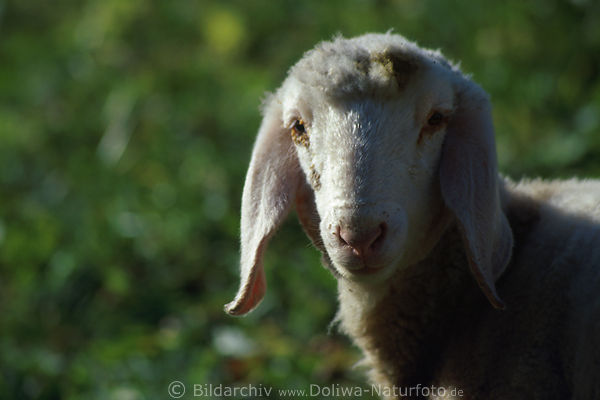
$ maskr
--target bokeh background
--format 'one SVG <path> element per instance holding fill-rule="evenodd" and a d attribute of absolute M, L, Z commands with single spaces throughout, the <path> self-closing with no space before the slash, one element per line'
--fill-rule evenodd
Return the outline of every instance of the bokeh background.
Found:
<path fill-rule="evenodd" d="M 269 292 L 259 309 L 246 318 L 230 318 L 221 309 L 237 290 L 239 211 L 243 180 L 260 117 L 258 107 L 265 91 L 275 90 L 290 67 L 309 47 L 338 33 L 349 36 L 392 29 L 427 47 L 441 48 L 492 95 L 501 170 L 512 177 L 600 176 L 600 2 L 592 0 L 508 0 L 496 2 L 426 0 L 232 1 L 60 0 L 56 1 L 0 0 L 0 399 L 166 399 L 168 382 L 179 380 L 187 384 L 252 384 L 278 388 L 308 388 L 310 384 L 360 385 L 366 381 L 352 366 L 360 357 L 350 343 L 329 327 L 336 310 L 335 282 L 292 216 L 274 239 L 265 258 Z"/>

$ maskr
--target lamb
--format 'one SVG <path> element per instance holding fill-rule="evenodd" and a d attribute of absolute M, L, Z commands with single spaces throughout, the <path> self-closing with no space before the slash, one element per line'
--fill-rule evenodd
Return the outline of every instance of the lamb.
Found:
<path fill-rule="evenodd" d="M 338 37 L 309 51 L 291 70 L 279 90 L 266 101 L 243 192 L 241 223 L 241 284 L 236 298 L 224 308 L 231 315 L 244 315 L 257 306 L 267 289 L 262 260 L 268 241 L 295 204 L 299 221 L 338 282 L 340 328 L 362 349 L 371 381 L 379 386 L 387 397 L 494 399 L 600 399 L 600 233 L 600 180 L 532 181 L 514 182 L 498 174 L 490 101 L 484 91 L 438 52 L 424 49 L 396 34 L 367 34 L 350 40 Z"/>

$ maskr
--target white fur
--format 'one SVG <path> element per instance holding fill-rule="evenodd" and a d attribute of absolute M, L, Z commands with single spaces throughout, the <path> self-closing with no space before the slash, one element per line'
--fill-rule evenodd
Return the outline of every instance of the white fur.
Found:
<path fill-rule="evenodd" d="M 469 392 L 467 398 L 565 397 L 584 398 L 600 396 L 598 352 L 586 351 L 598 344 L 599 323 L 589 318 L 600 319 L 600 301 L 589 298 L 599 289 L 600 235 L 600 183 L 596 181 L 522 182 L 517 184 L 498 178 L 490 103 L 484 91 L 437 52 L 423 49 L 397 35 L 368 35 L 352 39 L 339 38 L 319 45 L 295 65 L 280 89 L 268 100 L 245 185 L 242 203 L 242 254 L 240 291 L 225 310 L 234 315 L 246 314 L 258 304 L 266 288 L 261 258 L 268 240 L 295 202 L 301 223 L 339 282 L 340 326 L 363 349 L 373 382 L 385 385 L 406 386 L 431 384 L 460 387 Z M 434 122 L 436 113 L 444 117 L 440 124 Z M 306 134 L 294 129 L 301 122 Z M 548 352 L 559 352 L 555 359 L 548 358 Z M 565 303 L 556 303 L 556 297 L 565 296 Z"/>

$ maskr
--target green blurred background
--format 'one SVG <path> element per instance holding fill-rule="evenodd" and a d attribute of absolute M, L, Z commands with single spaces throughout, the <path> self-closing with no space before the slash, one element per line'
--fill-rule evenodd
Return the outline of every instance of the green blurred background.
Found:
<path fill-rule="evenodd" d="M 239 211 L 243 180 L 260 117 L 258 107 L 264 92 L 276 89 L 290 67 L 307 49 L 339 32 L 346 36 L 391 28 L 424 46 L 441 48 L 449 59 L 458 60 L 492 96 L 501 170 L 515 178 L 526 176 L 564 177 L 573 175 L 600 176 L 600 1 L 512 0 L 493 2 L 425 0 L 371 1 L 166 1 L 116 0 L 0 1 L 0 399 L 167 399 L 167 383 L 177 379 L 189 386 L 185 398 L 193 398 L 189 384 L 252 384 L 278 388 L 307 388 L 311 383 L 355 385 L 366 382 L 359 371 L 350 369 L 360 356 L 347 340 L 328 328 L 336 309 L 335 283 L 293 217 L 273 240 L 265 262 L 270 291 L 257 311 L 245 318 L 230 318 L 221 309 L 237 290 Z"/>

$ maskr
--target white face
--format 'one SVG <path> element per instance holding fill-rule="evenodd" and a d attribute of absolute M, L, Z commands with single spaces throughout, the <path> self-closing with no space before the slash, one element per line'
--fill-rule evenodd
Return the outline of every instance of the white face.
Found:
<path fill-rule="evenodd" d="M 304 98 L 288 94 L 284 109 L 284 121 L 294 140 L 302 169 L 314 191 L 317 210 L 320 217 L 320 234 L 333 266 L 340 275 L 354 281 L 376 282 L 384 280 L 400 267 L 412 264 L 422 259 L 439 239 L 439 222 L 445 212 L 439 189 L 438 168 L 447 121 L 451 116 L 454 105 L 454 89 L 438 74 L 422 72 L 394 99 L 379 99 L 364 97 L 337 102 L 325 98 L 318 91 L 290 86 L 290 92 L 303 93 Z"/>

